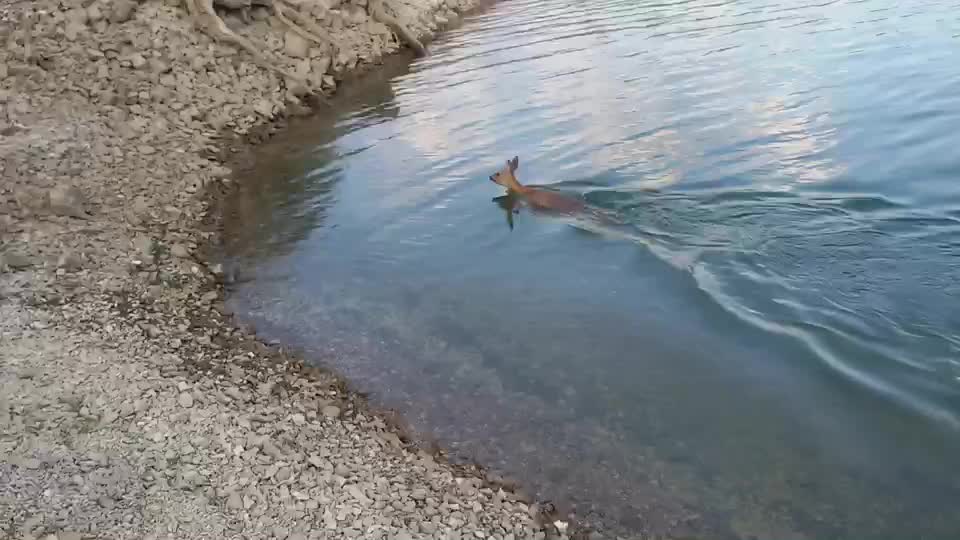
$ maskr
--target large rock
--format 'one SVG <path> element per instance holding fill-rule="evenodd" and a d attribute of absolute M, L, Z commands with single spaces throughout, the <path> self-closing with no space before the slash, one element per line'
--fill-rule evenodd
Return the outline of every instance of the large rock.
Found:
<path fill-rule="evenodd" d="M 288 30 L 284 36 L 284 52 L 289 56 L 296 58 L 306 58 L 309 48 L 309 42 L 304 38 L 292 30 Z"/>

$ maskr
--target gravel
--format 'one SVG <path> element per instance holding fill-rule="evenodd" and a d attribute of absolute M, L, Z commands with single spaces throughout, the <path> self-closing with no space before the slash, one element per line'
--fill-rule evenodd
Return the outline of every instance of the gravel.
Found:
<path fill-rule="evenodd" d="M 497 488 L 463 491 L 459 486 L 477 472 L 424 456 L 334 376 L 279 353 L 236 327 L 222 311 L 222 268 L 204 261 L 204 247 L 215 244 L 213 201 L 230 188 L 230 170 L 215 157 L 233 142 L 256 134 L 264 121 L 303 103 L 299 94 L 251 57 L 198 32 L 179 1 L 38 0 L 34 2 L 12 1 L 0 14 L 0 172 L 0 531 L 11 537 L 52 539 L 131 538 L 531 538 L 544 536 L 522 494 Z M 395 36 L 368 16 L 366 2 L 312 2 L 316 25 L 337 44 L 339 55 L 295 40 L 256 7 L 250 19 L 230 12 L 226 20 L 279 67 L 305 74 L 314 88 L 332 88 L 345 70 L 399 49 Z M 468 0 L 389 0 L 398 18 L 420 35 L 468 6 Z"/>

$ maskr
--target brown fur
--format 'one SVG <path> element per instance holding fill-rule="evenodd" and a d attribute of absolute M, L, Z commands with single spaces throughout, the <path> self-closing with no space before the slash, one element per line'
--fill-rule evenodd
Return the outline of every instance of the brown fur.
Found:
<path fill-rule="evenodd" d="M 523 186 L 516 177 L 516 172 L 519 167 L 519 160 L 516 156 L 507 162 L 504 168 L 490 176 L 490 180 L 506 188 L 509 194 L 517 196 L 521 198 L 534 209 L 567 213 L 574 213 L 584 209 L 584 204 L 578 199 L 553 191 L 531 186 Z"/>

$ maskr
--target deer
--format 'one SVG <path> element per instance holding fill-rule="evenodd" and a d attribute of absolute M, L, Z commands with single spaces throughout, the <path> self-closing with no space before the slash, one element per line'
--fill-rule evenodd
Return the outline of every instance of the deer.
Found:
<path fill-rule="evenodd" d="M 539 186 L 525 186 L 517 179 L 516 172 L 519 168 L 519 158 L 515 156 L 507 161 L 505 167 L 489 177 L 491 181 L 507 189 L 506 199 L 509 199 L 511 203 L 522 202 L 536 211 L 543 211 L 552 213 L 571 214 L 582 212 L 586 207 L 584 202 L 579 199 Z"/>

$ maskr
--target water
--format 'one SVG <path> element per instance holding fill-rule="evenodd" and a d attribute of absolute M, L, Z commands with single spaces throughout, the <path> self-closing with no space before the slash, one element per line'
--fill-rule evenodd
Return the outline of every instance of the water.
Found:
<path fill-rule="evenodd" d="M 433 56 L 346 90 L 333 113 L 307 122 L 266 147 L 234 203 L 228 256 L 239 277 L 229 303 L 266 336 L 304 348 L 311 357 L 336 368 L 456 451 L 513 475 L 541 494 L 575 505 L 577 512 L 614 531 L 709 538 L 957 538 L 960 529 L 960 231 L 960 2 L 939 0 L 925 2 L 637 1 L 510 0 L 478 14 L 433 46 Z M 505 211 L 492 201 L 501 191 L 486 178 L 514 155 L 520 155 L 520 179 L 577 195 L 619 224 L 590 218 L 553 218 L 520 211 L 510 229 Z"/>

